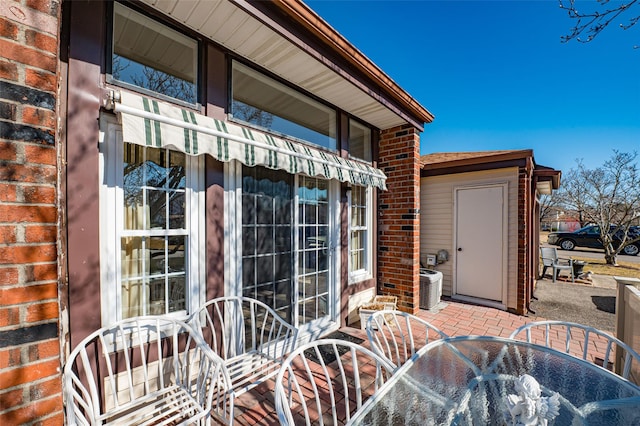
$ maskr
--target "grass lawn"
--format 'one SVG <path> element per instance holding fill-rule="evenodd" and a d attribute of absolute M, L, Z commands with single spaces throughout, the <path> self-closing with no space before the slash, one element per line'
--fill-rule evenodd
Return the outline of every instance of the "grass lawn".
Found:
<path fill-rule="evenodd" d="M 619 259 L 622 256 L 618 256 L 618 266 L 606 265 L 604 259 L 592 259 L 575 256 L 571 256 L 572 259 L 587 262 L 583 270 L 584 271 L 590 271 L 595 274 L 636 278 L 640 278 L 640 264 L 636 264 Z"/>

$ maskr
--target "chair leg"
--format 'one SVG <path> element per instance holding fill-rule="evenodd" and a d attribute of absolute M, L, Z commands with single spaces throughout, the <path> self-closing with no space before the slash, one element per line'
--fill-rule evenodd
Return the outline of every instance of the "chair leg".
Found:
<path fill-rule="evenodd" d="M 557 270 L 556 268 L 553 268 L 553 281 L 551 281 L 555 283 L 556 282 Z"/>
<path fill-rule="evenodd" d="M 545 274 L 548 267 L 549 266 L 543 266 L 542 272 L 540 277 L 538 278 L 540 279 L 544 279 Z"/>

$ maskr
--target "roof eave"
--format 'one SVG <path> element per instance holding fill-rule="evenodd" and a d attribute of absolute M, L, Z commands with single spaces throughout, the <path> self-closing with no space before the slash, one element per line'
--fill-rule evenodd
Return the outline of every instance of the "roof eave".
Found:
<path fill-rule="evenodd" d="M 539 181 L 545 180 L 549 180 L 552 182 L 552 186 L 554 190 L 559 189 L 561 180 L 561 176 L 562 172 L 560 170 L 550 169 L 534 169 L 534 175 Z"/>
<path fill-rule="evenodd" d="M 351 64 L 379 85 L 389 95 L 416 117 L 426 123 L 431 123 L 434 119 L 434 115 L 425 108 L 416 100 L 404 90 L 376 65 L 310 8 L 300 0 L 276 0 L 272 3 L 317 37 L 322 40 Z"/>
<path fill-rule="evenodd" d="M 432 163 L 423 163 L 422 169 L 428 170 L 442 169 L 463 166 L 467 166 L 514 160 L 525 159 L 533 156 L 533 150 L 518 150 L 516 151 L 511 151 L 504 153 L 500 153 L 482 156 Z"/>

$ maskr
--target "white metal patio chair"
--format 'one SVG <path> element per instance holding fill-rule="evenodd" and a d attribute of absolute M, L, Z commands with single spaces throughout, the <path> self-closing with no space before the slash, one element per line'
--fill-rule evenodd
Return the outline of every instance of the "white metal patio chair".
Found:
<path fill-rule="evenodd" d="M 386 358 L 396 367 L 402 365 L 408 360 L 422 347 L 434 340 L 449 337 L 445 333 L 421 318 L 405 312 L 394 310 L 382 310 L 374 313 L 367 319 L 366 330 L 370 345 L 375 353 Z"/>
<path fill-rule="evenodd" d="M 257 386 L 276 375 L 287 354 L 295 348 L 298 334 L 298 330 L 279 316 L 272 308 L 256 299 L 232 296 L 218 298 L 210 300 L 193 313 L 189 320 L 195 329 L 200 330 L 205 341 L 215 353 L 223 359 L 224 366 L 230 380 L 229 395 L 229 410 L 230 416 L 226 421 L 232 425 L 234 421 L 235 398 Z"/>
<path fill-rule="evenodd" d="M 208 424 L 212 413 L 219 414 L 218 409 L 224 408 L 225 384 L 222 359 L 210 349 L 195 330 L 184 322 L 160 316 L 150 316 L 127 319 L 96 331 L 83 340 L 70 354 L 64 368 L 64 388 L 67 425 L 127 425 L 168 424 L 175 425 Z"/>
<path fill-rule="evenodd" d="M 320 339 L 301 346 L 291 353 L 284 362 L 276 378 L 275 398 L 276 410 L 281 424 L 291 426 L 304 424 L 309 425 L 337 425 L 347 423 L 368 398 L 372 396 L 393 374 L 395 368 L 389 361 L 366 348 L 355 343 L 337 339 Z"/>
<path fill-rule="evenodd" d="M 555 282 L 559 272 L 564 270 L 568 271 L 570 277 L 572 282 L 575 282 L 573 267 L 573 259 L 569 259 L 559 258 L 555 247 L 540 247 L 541 258 L 543 267 L 541 278 L 543 278 L 548 267 L 552 267 L 552 272 L 553 282 Z"/>
<path fill-rule="evenodd" d="M 510 335 L 510 339 L 524 340 L 528 342 L 545 346 L 577 357 L 594 363 L 612 371 L 628 380 L 631 372 L 635 370 L 635 374 L 640 374 L 640 355 L 624 342 L 605 332 L 589 326 L 577 323 L 561 321 L 538 321 L 528 323 L 518 328 Z"/>

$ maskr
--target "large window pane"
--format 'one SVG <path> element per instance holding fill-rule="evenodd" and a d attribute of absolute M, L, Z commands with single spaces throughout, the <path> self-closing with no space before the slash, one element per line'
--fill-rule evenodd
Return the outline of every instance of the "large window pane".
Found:
<path fill-rule="evenodd" d="M 140 277 L 146 268 L 149 261 L 146 256 L 147 252 L 143 247 L 143 238 L 139 237 L 126 237 L 121 239 L 121 276 L 123 280 Z"/>
<path fill-rule="evenodd" d="M 123 207 L 124 209 L 124 228 L 128 230 L 138 230 L 145 229 L 145 222 L 149 222 L 146 216 L 143 197 L 145 195 L 141 187 L 129 187 L 125 186 L 123 191 L 124 199 Z"/>
<path fill-rule="evenodd" d="M 197 41 L 167 27 L 118 3 L 114 3 L 113 41 L 111 74 L 113 79 L 192 104 L 197 103 Z"/>
<path fill-rule="evenodd" d="M 257 253 L 262 254 L 273 253 L 274 243 L 273 226 L 261 226 L 257 228 L 257 236 L 256 240 L 257 248 Z"/>
<path fill-rule="evenodd" d="M 186 309 L 186 295 L 185 288 L 186 290 L 185 276 L 177 276 L 169 279 L 169 294 L 170 294 L 168 312 L 174 312 Z"/>
<path fill-rule="evenodd" d="M 143 306 L 145 303 L 146 298 L 145 287 L 141 280 L 129 280 L 123 279 L 121 287 L 122 301 L 122 319 L 143 315 Z"/>
<path fill-rule="evenodd" d="M 372 162 L 372 151 L 371 146 L 372 142 L 371 133 L 371 129 L 363 125 L 352 119 L 349 119 L 349 153 L 351 157 L 357 158 L 368 162 Z"/>
<path fill-rule="evenodd" d="M 234 61 L 232 76 L 232 99 L 231 112 L 234 119 L 246 122 L 274 132 L 293 137 L 312 143 L 331 150 L 336 150 L 336 112 L 332 109 L 238 62 Z"/>
<path fill-rule="evenodd" d="M 165 307 L 166 305 L 166 282 L 164 278 L 154 278 L 149 281 L 149 302 L 148 313 L 152 315 L 161 315 L 166 313 Z"/>
<path fill-rule="evenodd" d="M 166 266 L 165 237 L 151 237 L 147 239 L 148 243 L 148 251 L 150 259 L 149 268 L 149 275 L 161 275 L 165 274 L 166 270 Z"/>
<path fill-rule="evenodd" d="M 170 200 L 169 213 L 169 225 L 171 229 L 182 229 L 186 228 L 186 220 L 185 211 L 186 205 L 185 192 L 169 191 L 168 195 Z"/>
<path fill-rule="evenodd" d="M 186 271 L 186 237 L 182 236 L 173 236 L 167 238 L 168 243 L 167 250 L 167 258 L 166 262 L 168 266 L 167 272 L 173 274 Z"/>
<path fill-rule="evenodd" d="M 150 211 L 150 229 L 162 229 L 166 228 L 166 192 L 149 189 L 147 191 L 148 199 L 148 203 Z"/>

